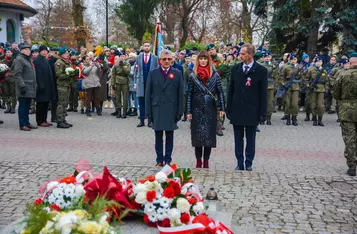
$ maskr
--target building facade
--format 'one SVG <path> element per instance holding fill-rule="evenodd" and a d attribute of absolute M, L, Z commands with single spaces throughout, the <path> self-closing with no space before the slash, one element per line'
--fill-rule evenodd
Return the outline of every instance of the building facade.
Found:
<path fill-rule="evenodd" d="M 21 43 L 21 25 L 25 18 L 34 16 L 37 12 L 36 10 L 19 0 L 0 0 L 0 42 L 16 42 Z"/>

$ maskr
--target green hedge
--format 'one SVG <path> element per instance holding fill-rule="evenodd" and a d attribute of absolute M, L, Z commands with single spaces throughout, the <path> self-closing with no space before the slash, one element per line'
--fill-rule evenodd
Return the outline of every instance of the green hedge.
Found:
<path fill-rule="evenodd" d="M 206 50 L 206 45 L 201 43 L 195 42 L 188 42 L 190 43 L 186 43 L 184 47 L 180 48 L 181 50 L 184 49 L 192 49 L 190 48 L 195 47 L 199 50 L 198 51 Z"/>
<path fill-rule="evenodd" d="M 50 48 L 58 48 L 59 46 L 59 44 L 54 42 L 48 42 L 41 40 L 43 41 L 39 40 L 34 40 L 33 42 L 32 40 L 32 45 L 36 44 L 39 45 L 44 45 L 49 47 Z"/>

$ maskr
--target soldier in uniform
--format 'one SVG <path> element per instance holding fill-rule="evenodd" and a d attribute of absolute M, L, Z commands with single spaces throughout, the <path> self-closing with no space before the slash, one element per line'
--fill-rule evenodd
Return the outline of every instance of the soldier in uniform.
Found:
<path fill-rule="evenodd" d="M 15 110 L 17 102 L 16 95 L 15 84 L 14 69 L 15 59 L 17 54 L 15 51 L 15 55 L 11 50 L 6 50 L 6 55 L 4 60 L 2 63 L 6 64 L 9 68 L 10 70 L 7 76 L 5 79 L 3 86 L 4 90 L 4 102 L 6 103 L 7 107 L 7 108 L 4 113 L 8 113 L 15 114 Z"/>
<path fill-rule="evenodd" d="M 68 105 L 69 94 L 71 85 L 71 76 L 66 74 L 66 68 L 71 67 L 71 64 L 69 60 L 69 53 L 65 47 L 63 47 L 59 49 L 58 54 L 60 56 L 57 60 L 55 64 L 55 70 L 57 81 L 58 97 L 57 112 L 56 110 L 57 120 L 57 128 L 68 128 L 73 126 L 74 125 L 68 123 L 65 118 L 66 114 L 66 109 Z"/>
<path fill-rule="evenodd" d="M 71 79 L 70 89 L 69 100 L 69 106 L 67 110 L 65 111 L 70 112 L 78 112 L 78 104 L 79 92 L 77 86 L 77 82 L 75 79 Z M 78 56 L 77 56 L 75 51 L 71 51 L 70 54 L 70 58 L 71 64 L 78 65 L 79 61 L 78 60 Z"/>
<path fill-rule="evenodd" d="M 276 67 L 271 61 L 272 57 L 269 51 L 264 52 L 262 55 L 264 62 L 260 65 L 262 65 L 267 69 L 268 73 L 268 78 L 267 76 L 268 82 L 268 94 L 267 99 L 268 97 L 267 114 L 267 125 L 271 125 L 271 118 L 274 108 L 274 104 L 275 94 L 274 96 L 275 90 L 275 78 L 277 75 L 277 71 Z M 264 125 L 265 122 L 260 122 L 261 125 Z"/>
<path fill-rule="evenodd" d="M 117 114 L 116 118 L 126 118 L 126 114 L 128 107 L 129 82 L 130 68 L 130 64 L 125 61 L 125 53 L 121 51 L 119 58 L 119 63 L 115 64 L 113 67 L 112 71 L 111 86 L 112 88 L 115 92 L 116 100 Z M 123 104 L 123 114 L 122 111 L 122 102 Z"/>
<path fill-rule="evenodd" d="M 326 89 L 325 87 L 327 83 L 327 73 L 322 66 L 322 57 L 315 57 L 313 61 L 315 63 L 309 67 L 307 71 L 305 76 L 305 80 L 308 80 L 309 84 L 308 89 L 309 87 L 309 96 L 310 106 L 312 114 L 313 126 L 324 126 L 322 120 L 325 108 L 324 105 L 324 97 Z"/>
<path fill-rule="evenodd" d="M 357 53 L 354 53 L 350 59 L 350 68 L 341 72 L 336 80 L 336 82 L 333 87 L 333 97 L 338 100 L 339 110 L 339 117 L 341 121 L 342 136 L 345 144 L 345 148 L 344 155 L 346 159 L 348 168 L 347 174 L 351 176 L 356 176 L 357 156 Z"/>
<path fill-rule="evenodd" d="M 306 113 L 306 117 L 305 121 L 309 121 L 310 119 L 311 109 L 307 104 L 308 96 L 309 92 L 308 87 L 308 80 L 303 79 L 302 81 L 300 95 L 300 111 L 303 111 L 305 108 Z M 303 75 L 304 74 L 305 74 L 307 70 L 310 66 L 310 60 L 309 55 L 305 54 L 303 54 L 301 63 L 300 64 L 300 69 Z"/>
<path fill-rule="evenodd" d="M 301 79 L 301 75 L 299 67 L 297 63 L 297 58 L 296 54 L 290 54 L 289 63 L 285 66 L 283 68 L 281 72 L 280 77 L 279 85 L 285 88 L 286 92 L 284 98 L 284 110 L 286 118 L 286 125 L 291 125 L 291 122 L 294 126 L 298 125 L 297 121 L 297 117 L 299 110 L 299 104 L 298 106 L 299 99 L 299 95 Z"/>

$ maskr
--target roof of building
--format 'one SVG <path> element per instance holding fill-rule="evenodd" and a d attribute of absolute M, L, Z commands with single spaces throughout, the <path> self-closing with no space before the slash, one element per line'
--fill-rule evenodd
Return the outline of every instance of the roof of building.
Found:
<path fill-rule="evenodd" d="M 37 12 L 34 8 L 33 8 L 23 2 L 19 0 L 0 0 L 0 9 L 6 9 L 15 10 L 19 11 L 24 14 L 25 17 L 30 17 L 38 13 Z"/>

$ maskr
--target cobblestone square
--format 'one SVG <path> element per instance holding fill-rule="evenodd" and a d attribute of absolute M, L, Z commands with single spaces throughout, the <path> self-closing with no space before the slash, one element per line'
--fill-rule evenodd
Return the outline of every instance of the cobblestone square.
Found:
<path fill-rule="evenodd" d="M 234 172 L 236 164 L 232 126 L 226 123 L 223 137 L 218 137 L 217 148 L 213 150 L 209 169 L 194 169 L 193 173 L 203 195 L 213 186 L 217 191 L 224 210 L 233 214 L 232 225 L 236 233 L 357 233 L 357 178 L 345 175 L 347 168 L 343 154 L 344 147 L 339 126 L 334 115 L 325 115 L 325 127 L 313 127 L 311 122 L 304 122 L 302 113 L 299 117 L 300 127 L 287 126 L 280 119 L 283 113 L 276 113 L 273 117 L 273 126 L 259 126 L 261 132 L 257 134 L 257 151 L 252 172 Z M 5 115 L 1 113 L 0 117 L 5 123 L 0 126 L 0 229 L 21 217 L 26 204 L 39 196 L 38 188 L 43 182 L 70 174 L 77 160 L 84 158 L 89 160 L 96 172 L 100 172 L 105 164 L 116 175 L 137 179 L 155 172 L 154 134 L 148 127 L 136 128 L 138 120 L 134 117 L 119 119 L 110 116 L 110 110 L 105 110 L 103 116 L 88 118 L 78 113 L 69 113 L 68 121 L 74 124 L 72 129 L 43 128 L 29 132 L 18 131 L 17 115 Z M 181 167 L 195 167 L 194 149 L 191 148 L 189 122 L 179 122 L 179 129 L 175 133 L 173 160 Z M 35 123 L 35 116 L 31 115 L 31 123 Z"/>

